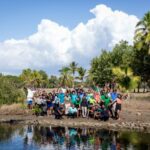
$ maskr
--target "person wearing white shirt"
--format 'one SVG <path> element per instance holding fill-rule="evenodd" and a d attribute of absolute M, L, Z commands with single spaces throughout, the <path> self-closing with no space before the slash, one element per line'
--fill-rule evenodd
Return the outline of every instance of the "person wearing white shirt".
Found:
<path fill-rule="evenodd" d="M 28 88 L 27 91 L 27 100 L 28 108 L 31 109 L 32 108 L 33 98 L 35 91 L 32 91 L 32 90 Z"/>

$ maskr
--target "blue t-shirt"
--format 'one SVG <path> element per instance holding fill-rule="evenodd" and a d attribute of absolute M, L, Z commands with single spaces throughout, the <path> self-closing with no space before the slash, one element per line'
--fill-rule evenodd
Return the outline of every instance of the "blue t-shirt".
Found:
<path fill-rule="evenodd" d="M 85 94 L 81 93 L 79 95 L 81 101 L 82 99 L 84 95 Z"/>
<path fill-rule="evenodd" d="M 75 103 L 77 99 L 77 95 L 76 94 L 72 94 L 71 97 L 71 102 L 74 104 Z"/>
<path fill-rule="evenodd" d="M 112 91 L 111 96 L 112 101 L 115 101 L 118 95 L 117 93 L 113 92 Z"/>
<path fill-rule="evenodd" d="M 60 103 L 64 103 L 65 94 L 63 93 L 59 93 L 58 96 L 59 100 L 60 98 Z"/>

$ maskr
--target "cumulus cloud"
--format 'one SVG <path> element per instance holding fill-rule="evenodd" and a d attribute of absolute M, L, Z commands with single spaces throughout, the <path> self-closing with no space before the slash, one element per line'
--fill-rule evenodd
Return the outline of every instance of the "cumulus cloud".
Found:
<path fill-rule="evenodd" d="M 99 54 L 101 49 L 110 49 L 117 43 L 121 40 L 126 40 L 132 45 L 135 26 L 138 21 L 137 17 L 133 15 L 128 15 L 127 13 L 117 10 L 114 11 L 110 8 L 104 5 L 98 5 L 89 11 L 95 16 L 93 18 L 88 20 L 87 23 L 79 23 L 74 29 L 70 30 L 68 28 L 50 20 L 46 19 L 41 20 L 40 24 L 38 25 L 37 32 L 30 36 L 19 40 L 11 39 L 1 42 L 0 43 L 0 72 L 8 72 L 15 73 L 29 67 L 33 69 L 43 69 L 50 73 L 56 73 L 60 67 L 66 65 L 74 60 L 85 67 L 89 65 L 91 59 L 95 56 Z"/>

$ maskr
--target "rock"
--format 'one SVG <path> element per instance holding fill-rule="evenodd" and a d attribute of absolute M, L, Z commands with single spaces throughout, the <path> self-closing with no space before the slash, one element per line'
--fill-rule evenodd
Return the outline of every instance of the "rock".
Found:
<path fill-rule="evenodd" d="M 136 113 L 137 116 L 141 116 L 142 114 L 139 112 Z"/>
<path fill-rule="evenodd" d="M 147 130 L 147 126 L 143 126 L 143 129 L 146 130 Z"/>
<path fill-rule="evenodd" d="M 126 124 L 123 122 L 120 124 L 124 127 Z"/>

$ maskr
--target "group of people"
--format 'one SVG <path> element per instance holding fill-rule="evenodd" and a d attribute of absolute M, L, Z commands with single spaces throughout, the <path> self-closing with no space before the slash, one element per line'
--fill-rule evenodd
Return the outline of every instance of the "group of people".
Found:
<path fill-rule="evenodd" d="M 100 91 L 95 91 L 91 89 L 83 89 L 81 88 L 69 90 L 70 89 L 60 89 L 56 91 L 49 92 L 49 93 L 45 91 L 39 91 L 39 90 L 32 92 L 34 94 L 31 94 L 31 90 L 29 88 L 28 92 L 30 96 L 27 100 L 28 102 L 28 108 L 31 109 L 38 110 L 34 112 L 37 115 L 54 115 L 56 119 L 62 119 L 64 115 L 68 117 L 66 118 L 74 118 L 78 117 L 99 119 L 105 121 L 109 119 L 110 117 L 114 119 L 120 119 L 121 106 L 122 102 L 125 97 L 121 94 L 115 89 L 111 89 L 107 87 L 105 87 Z"/>

